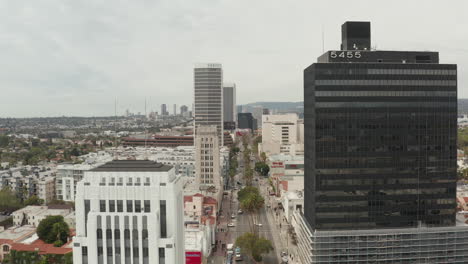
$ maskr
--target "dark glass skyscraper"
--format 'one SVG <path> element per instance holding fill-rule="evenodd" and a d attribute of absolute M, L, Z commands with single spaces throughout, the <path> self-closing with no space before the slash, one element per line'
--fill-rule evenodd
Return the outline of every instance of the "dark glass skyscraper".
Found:
<path fill-rule="evenodd" d="M 366 22 L 347 22 L 343 27 L 343 50 L 326 52 L 318 61 L 304 70 L 305 144 L 305 216 L 312 229 L 325 230 L 399 228 L 423 226 L 455 226 L 456 190 L 457 87 L 457 65 L 439 64 L 438 52 L 389 51 L 375 51 L 370 49 L 370 24 Z"/>

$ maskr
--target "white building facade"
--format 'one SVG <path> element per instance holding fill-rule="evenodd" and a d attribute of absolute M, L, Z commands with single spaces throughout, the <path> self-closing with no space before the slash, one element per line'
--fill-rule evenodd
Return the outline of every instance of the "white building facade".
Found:
<path fill-rule="evenodd" d="M 217 134 L 217 130 L 215 126 L 201 126 L 196 128 L 195 147 L 195 156 L 196 174 L 197 182 L 201 189 L 205 189 L 210 186 L 214 186 L 217 188 L 221 188 L 222 182 L 222 177 L 220 169 L 220 147 Z"/>
<path fill-rule="evenodd" d="M 76 189 L 77 183 L 83 178 L 84 172 L 96 167 L 88 164 L 63 164 L 57 166 L 56 187 L 56 196 L 58 200 L 69 201 L 75 201 Z"/>
<path fill-rule="evenodd" d="M 172 167 L 151 161 L 145 160 L 123 160 L 109 162 L 99 167 L 85 173 L 83 180 L 78 183 L 76 203 L 76 237 L 74 237 L 74 263 L 111 264 L 127 263 L 136 264 L 173 264 L 184 263 L 183 198 L 181 177 L 176 175 Z"/>
<path fill-rule="evenodd" d="M 297 156 L 304 155 L 304 127 L 303 120 L 298 118 L 297 114 L 283 114 L 279 115 L 262 115 L 262 142 L 259 146 L 259 152 L 265 152 L 268 156 L 282 153 L 288 155 Z"/>

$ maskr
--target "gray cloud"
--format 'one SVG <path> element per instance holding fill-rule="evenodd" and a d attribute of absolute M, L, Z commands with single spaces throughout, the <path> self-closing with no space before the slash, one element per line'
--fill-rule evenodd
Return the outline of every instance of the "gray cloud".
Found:
<path fill-rule="evenodd" d="M 225 81 L 237 83 L 239 104 L 254 101 L 302 100 L 302 71 L 322 53 L 322 28 L 325 34 L 325 50 L 338 48 L 340 41 L 340 25 L 347 20 L 372 20 L 373 42 L 379 49 L 412 50 L 439 50 L 442 63 L 457 63 L 459 67 L 459 97 L 468 97 L 467 80 L 468 51 L 466 47 L 468 19 L 465 13 L 468 3 L 463 0 L 446 2 L 430 0 L 406 1 L 398 0 L 385 3 L 369 0 L 355 0 L 352 4 L 337 0 L 318 1 L 240 0 L 63 0 L 33 0 L 25 1 L 5 0 L 0 2 L 0 116 L 112 115 L 115 97 L 121 114 L 127 109 L 143 112 L 145 96 L 150 109 L 158 110 L 160 103 L 192 104 L 192 68 L 194 63 L 215 61 L 223 64 Z"/>

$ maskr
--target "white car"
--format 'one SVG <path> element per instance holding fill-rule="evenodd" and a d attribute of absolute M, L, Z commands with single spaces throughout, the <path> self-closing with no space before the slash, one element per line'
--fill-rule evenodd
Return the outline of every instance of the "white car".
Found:
<path fill-rule="evenodd" d="M 232 223 L 230 223 L 226 226 L 231 227 L 235 227 L 235 224 L 231 222 Z"/>
<path fill-rule="evenodd" d="M 260 228 L 262 225 L 262 223 L 256 223 L 255 225 L 259 226 Z"/>
<path fill-rule="evenodd" d="M 237 216 L 233 213 L 231 216 L 232 219 L 235 219 L 236 217 Z"/>

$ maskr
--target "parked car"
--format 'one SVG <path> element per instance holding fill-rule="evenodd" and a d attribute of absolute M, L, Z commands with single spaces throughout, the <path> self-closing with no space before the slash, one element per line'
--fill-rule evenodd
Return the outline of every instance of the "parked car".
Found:
<path fill-rule="evenodd" d="M 230 223 L 226 226 L 231 227 L 235 227 L 235 224 L 231 222 L 232 223 Z"/>
<path fill-rule="evenodd" d="M 238 211 L 238 214 L 242 214 L 243 212 L 240 208 Z"/>
<path fill-rule="evenodd" d="M 231 216 L 232 219 L 235 219 L 236 217 L 237 216 L 233 213 Z"/>

